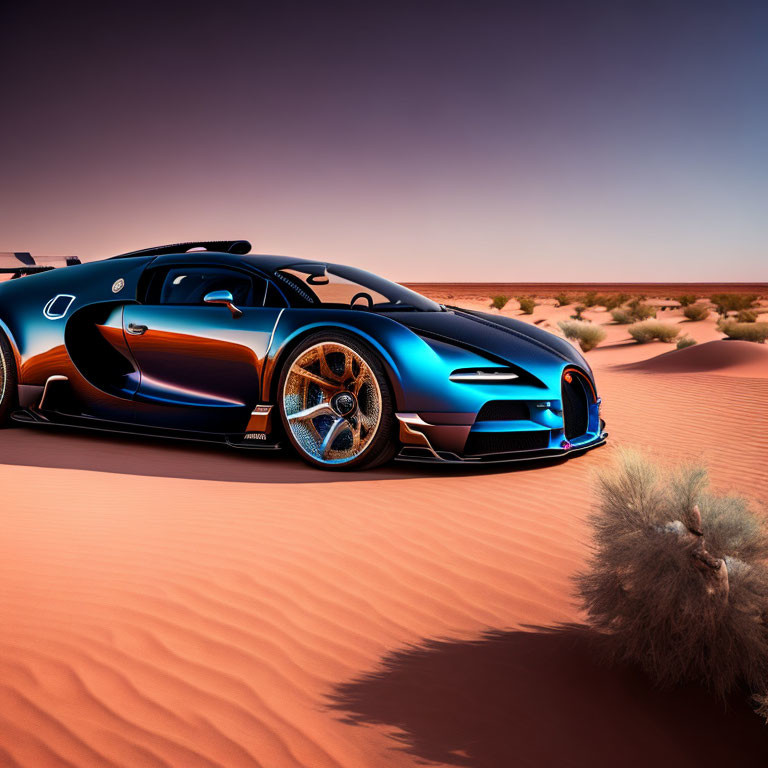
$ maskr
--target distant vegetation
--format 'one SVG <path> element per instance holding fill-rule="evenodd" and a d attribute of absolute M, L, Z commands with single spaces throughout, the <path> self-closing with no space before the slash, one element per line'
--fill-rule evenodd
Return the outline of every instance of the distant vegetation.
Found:
<path fill-rule="evenodd" d="M 676 297 L 676 299 L 680 305 L 684 308 L 689 306 L 693 304 L 697 301 L 697 296 L 691 294 L 687 294 Z"/>
<path fill-rule="evenodd" d="M 527 297 L 517 297 L 517 300 L 520 306 L 520 308 L 524 314 L 533 314 L 536 303 L 533 298 Z"/>
<path fill-rule="evenodd" d="M 757 299 L 756 295 L 736 294 L 718 294 L 710 297 L 712 302 L 715 306 L 717 311 L 721 316 L 725 316 L 730 312 L 735 312 L 753 307 Z"/>
<path fill-rule="evenodd" d="M 740 323 L 733 320 L 723 320 L 718 325 L 718 329 L 728 337 L 732 339 L 750 341 L 760 343 L 765 343 L 768 338 L 768 322 L 756 322 Z"/>
<path fill-rule="evenodd" d="M 629 301 L 630 297 L 629 294 L 619 293 L 620 294 L 615 294 L 598 297 L 601 300 L 597 303 L 601 306 L 605 306 L 607 310 L 611 310 L 620 307 L 624 304 Z"/>
<path fill-rule="evenodd" d="M 680 327 L 662 323 L 654 320 L 647 320 L 628 327 L 628 332 L 634 340 L 640 343 L 645 343 L 655 340 L 670 343 L 680 334 Z"/>
<path fill-rule="evenodd" d="M 676 348 L 679 350 L 685 348 L 698 344 L 696 340 L 689 336 L 682 336 L 677 342 Z"/>
<path fill-rule="evenodd" d="M 709 491 L 706 469 L 695 466 L 683 466 L 673 472 L 664 471 L 639 453 L 623 450 L 614 466 L 602 471 L 597 480 L 598 507 L 591 519 L 594 547 L 588 570 L 577 577 L 578 591 L 591 625 L 605 637 L 612 660 L 635 662 L 659 685 L 698 682 L 723 697 L 744 687 L 754 694 L 760 714 L 768 714 L 766 694 L 768 685 L 768 533 L 765 520 L 746 499 L 733 494 L 721 495 Z"/>
<path fill-rule="evenodd" d="M 504 307 L 509 301 L 511 297 L 507 295 L 495 295 L 491 297 L 491 306 L 499 310 L 503 309 Z"/>
<path fill-rule="evenodd" d="M 620 306 L 628 301 L 630 297 L 628 294 L 599 294 L 593 290 L 585 294 L 582 299 L 582 303 L 587 307 L 602 306 L 609 310 L 613 309 Z"/>
<path fill-rule="evenodd" d="M 572 298 L 568 294 L 564 293 L 560 293 L 554 297 L 557 303 L 557 307 L 563 307 L 568 305 L 572 303 Z"/>
<path fill-rule="evenodd" d="M 703 304 L 694 303 L 689 305 L 684 305 L 683 313 L 686 318 L 691 321 L 700 321 L 709 316 L 709 309 Z"/>
<path fill-rule="evenodd" d="M 587 352 L 594 348 L 602 341 L 606 338 L 606 331 L 601 327 L 588 322 L 578 320 L 560 321 L 559 326 L 563 332 L 566 338 L 578 341 L 582 351 Z"/>

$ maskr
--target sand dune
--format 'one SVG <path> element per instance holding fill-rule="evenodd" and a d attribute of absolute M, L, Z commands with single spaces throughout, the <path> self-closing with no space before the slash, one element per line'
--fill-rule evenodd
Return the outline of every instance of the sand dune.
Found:
<path fill-rule="evenodd" d="M 767 765 L 766 727 L 739 696 L 725 708 L 698 689 L 656 692 L 631 668 L 608 669 L 574 602 L 570 579 L 585 563 L 593 471 L 608 461 L 610 446 L 568 461 L 534 467 L 462 470 L 402 465 L 344 478 L 317 472 L 287 458 L 57 432 L 10 429 L 0 433 L 0 479 L 3 528 L 0 547 L 0 765 L 36 768 L 126 766 L 312 768 L 412 768 L 423 765 L 505 768 L 511 766 L 707 765 L 737 761 L 740 767 Z M 612 445 L 637 444 L 663 460 L 700 459 L 709 464 L 714 486 L 768 498 L 768 380 L 756 374 L 766 350 L 736 342 L 714 342 L 639 363 L 669 349 L 665 344 L 632 345 L 630 358 L 620 337 L 616 346 L 590 356 L 597 373 Z"/>
<path fill-rule="evenodd" d="M 719 340 L 665 353 L 640 362 L 618 366 L 618 369 L 648 372 L 681 373 L 704 372 L 715 372 L 721 375 L 768 378 L 768 347 L 750 342 L 730 340 Z"/>

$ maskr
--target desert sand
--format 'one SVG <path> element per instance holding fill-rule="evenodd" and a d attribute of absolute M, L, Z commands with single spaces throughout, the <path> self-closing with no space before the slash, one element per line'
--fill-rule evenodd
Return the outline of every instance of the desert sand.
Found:
<path fill-rule="evenodd" d="M 657 691 L 632 667 L 608 667 L 574 600 L 571 579 L 586 561 L 593 472 L 609 460 L 614 445 L 637 445 L 664 461 L 697 460 L 707 463 L 714 486 L 768 501 L 768 346 L 722 340 L 712 317 L 698 323 L 685 322 L 678 309 L 659 316 L 682 325 L 701 344 L 678 352 L 664 343 L 635 344 L 622 326 L 607 325 L 608 339 L 586 356 L 595 369 L 610 436 L 609 446 L 554 464 L 473 470 L 398 464 L 368 473 L 340 476 L 311 470 L 289 456 L 258 455 L 162 442 L 15 428 L 0 433 L 2 531 L 0 559 L 0 765 L 36 768 L 124 766 L 315 768 L 578 766 L 768 765 L 768 730 L 742 696 L 721 703 L 695 687 Z M 573 310 L 548 303 L 523 318 L 549 329 Z M 487 308 L 488 298 L 454 295 L 450 303 Z M 585 315 L 605 324 L 608 314 L 596 308 Z M 517 317 L 514 303 L 503 311 Z"/>

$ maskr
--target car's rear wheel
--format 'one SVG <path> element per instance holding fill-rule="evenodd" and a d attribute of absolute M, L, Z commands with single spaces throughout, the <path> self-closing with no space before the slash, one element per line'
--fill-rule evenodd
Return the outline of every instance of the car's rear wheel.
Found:
<path fill-rule="evenodd" d="M 17 399 L 17 376 L 15 359 L 11 345 L 5 335 L 0 331 L 0 427 L 5 425 L 9 420 Z"/>
<path fill-rule="evenodd" d="M 283 367 L 278 388 L 279 404 L 282 422 L 290 442 L 303 459 L 314 466 L 336 470 L 368 468 L 392 459 L 396 450 L 394 404 L 384 367 L 369 345 L 350 335 L 341 333 L 318 333 L 307 337 L 290 355 Z"/>

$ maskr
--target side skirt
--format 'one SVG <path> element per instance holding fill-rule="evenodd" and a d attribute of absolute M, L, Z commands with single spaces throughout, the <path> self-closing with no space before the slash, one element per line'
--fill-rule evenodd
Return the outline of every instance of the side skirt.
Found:
<path fill-rule="evenodd" d="M 282 444 L 263 433 L 250 432 L 242 434 L 208 433 L 140 426 L 121 422 L 114 422 L 83 416 L 75 416 L 58 412 L 47 411 L 45 420 L 34 412 L 27 410 L 20 410 L 11 414 L 11 420 L 21 424 L 42 427 L 59 427 L 113 434 L 118 434 L 142 437 L 152 437 L 189 442 L 221 444 L 240 449 L 273 451 L 282 449 Z"/>

